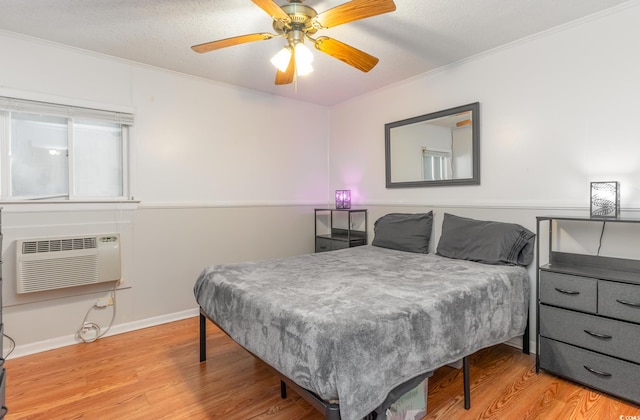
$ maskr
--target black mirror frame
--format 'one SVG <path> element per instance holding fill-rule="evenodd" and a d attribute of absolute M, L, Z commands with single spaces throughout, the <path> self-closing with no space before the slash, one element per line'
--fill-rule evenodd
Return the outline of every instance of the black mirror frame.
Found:
<path fill-rule="evenodd" d="M 479 102 L 469 104 L 460 106 L 436 112 L 385 124 L 385 156 L 386 188 L 403 188 L 445 186 L 470 185 L 480 185 L 480 125 Z M 396 182 L 391 182 L 391 129 L 398 127 L 448 116 L 467 111 L 471 112 L 473 124 L 472 125 L 472 146 L 473 152 L 472 165 L 473 165 L 471 178 L 432 181 L 418 181 Z"/>

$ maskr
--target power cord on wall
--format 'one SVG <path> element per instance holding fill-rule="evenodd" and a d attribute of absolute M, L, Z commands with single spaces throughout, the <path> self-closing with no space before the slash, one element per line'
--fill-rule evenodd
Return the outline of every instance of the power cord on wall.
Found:
<path fill-rule="evenodd" d="M 598 256 L 600 255 L 600 251 L 602 244 L 603 235 L 605 230 L 606 220 L 604 223 L 603 221 L 599 242 L 597 253 L 596 255 Z"/>
<path fill-rule="evenodd" d="M 15 340 L 11 337 L 4 333 L 2 335 L 9 340 L 10 340 L 11 344 L 10 348 L 6 356 L 5 356 L 0 359 L 2 365 L 7 360 L 9 356 L 14 350 L 16 346 Z"/>
<path fill-rule="evenodd" d="M 111 292 L 110 302 L 102 302 L 99 300 L 87 311 L 80 327 L 76 333 L 76 337 L 80 340 L 85 343 L 93 342 L 102 337 L 109 331 L 115 319 L 116 311 L 116 292 L 119 281 L 116 281 Z M 90 313 L 95 309 L 103 309 L 110 305 L 108 304 L 111 303 L 113 307 L 111 321 L 105 330 L 101 332 L 101 327 L 95 323 L 86 321 Z"/>

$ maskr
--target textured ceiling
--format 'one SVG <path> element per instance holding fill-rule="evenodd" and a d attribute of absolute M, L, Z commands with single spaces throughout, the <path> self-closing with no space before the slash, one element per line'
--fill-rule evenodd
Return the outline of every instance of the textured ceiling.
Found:
<path fill-rule="evenodd" d="M 395 0 L 397 11 L 324 30 L 316 35 L 330 36 L 379 58 L 379 64 L 368 73 L 363 73 L 319 51 L 314 51 L 314 73 L 298 79 L 297 84 L 274 86 L 275 70 L 269 60 L 286 42 L 280 38 L 240 45 L 202 54 L 195 53 L 189 48 L 193 45 L 229 37 L 260 32 L 272 32 L 272 18 L 249 0 L 18 0 L 0 0 L 0 29 L 179 72 L 322 105 L 332 105 L 388 85 L 408 79 L 453 62 L 624 3 L 618 0 Z M 306 0 L 305 4 L 320 12 L 341 4 L 343 0 Z M 286 0 L 275 0 L 284 5 Z"/>

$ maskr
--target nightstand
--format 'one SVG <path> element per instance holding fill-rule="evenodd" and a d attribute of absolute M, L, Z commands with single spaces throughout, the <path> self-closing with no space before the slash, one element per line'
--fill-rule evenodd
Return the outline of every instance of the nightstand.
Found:
<path fill-rule="evenodd" d="M 558 251 L 556 245 L 561 237 L 560 223 L 585 224 L 601 224 L 604 233 L 604 223 L 620 224 L 626 223 L 629 229 L 640 222 L 636 219 L 598 219 L 574 217 L 538 217 L 537 274 L 537 368 L 636 403 L 640 403 L 640 387 L 637 382 L 640 375 L 640 352 L 638 346 L 640 342 L 640 260 L 573 253 Z M 547 224 L 548 243 L 540 242 L 541 224 Z"/>
<path fill-rule="evenodd" d="M 322 252 L 341 249 L 363 245 L 367 245 L 367 209 L 315 209 L 315 252 Z"/>

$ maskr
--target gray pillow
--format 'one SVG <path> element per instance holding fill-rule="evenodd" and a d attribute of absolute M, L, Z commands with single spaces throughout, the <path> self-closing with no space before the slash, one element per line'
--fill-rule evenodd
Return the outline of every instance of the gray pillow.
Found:
<path fill-rule="evenodd" d="M 518 265 L 525 266 L 530 264 L 533 258 L 535 234 L 527 229 L 517 224 L 489 221 L 484 221 L 461 217 L 445 213 L 442 228 L 442 233 L 437 248 L 437 255 L 458 259 L 474 261 L 488 264 L 503 265 Z"/>
<path fill-rule="evenodd" d="M 374 224 L 374 238 L 372 245 L 385 248 L 418 253 L 428 253 L 428 248 L 432 230 L 433 216 L 432 210 L 427 213 L 410 214 L 404 213 L 393 213 L 380 217 Z"/>

